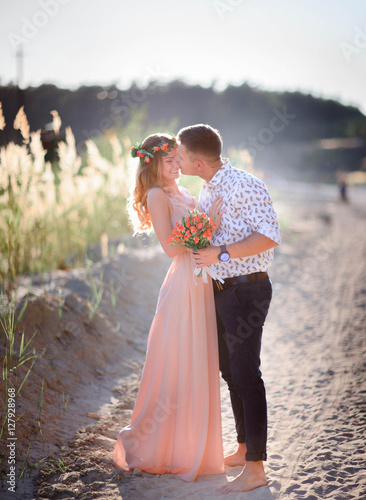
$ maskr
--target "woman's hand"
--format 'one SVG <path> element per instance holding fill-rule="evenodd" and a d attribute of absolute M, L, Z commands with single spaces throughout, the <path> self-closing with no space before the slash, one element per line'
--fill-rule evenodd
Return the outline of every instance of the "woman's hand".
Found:
<path fill-rule="evenodd" d="M 214 219 L 215 225 L 219 228 L 221 222 L 221 218 L 224 211 L 225 211 L 225 207 L 223 207 L 223 198 L 219 196 L 213 201 L 213 202 L 208 211 L 208 215 L 213 219 Z"/>

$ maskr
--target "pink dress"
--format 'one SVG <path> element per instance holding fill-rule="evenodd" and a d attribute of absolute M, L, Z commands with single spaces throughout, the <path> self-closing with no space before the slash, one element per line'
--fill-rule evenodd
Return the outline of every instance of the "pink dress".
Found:
<path fill-rule="evenodd" d="M 196 278 L 196 285 L 193 278 L 194 262 L 189 252 L 174 257 L 160 290 L 156 311 L 148 337 L 146 358 L 138 394 L 130 424 L 120 431 L 113 455 L 114 464 L 125 471 L 135 468 L 154 474 L 172 473 L 187 481 L 192 481 L 199 475 L 220 474 L 224 472 L 221 420 L 217 333 L 213 292 L 211 283 L 204 284 L 201 278 Z M 187 208 L 194 208 L 196 202 L 184 188 L 180 188 L 182 197 L 175 195 L 169 198 L 173 208 L 171 219 L 172 226 L 187 214 Z"/>

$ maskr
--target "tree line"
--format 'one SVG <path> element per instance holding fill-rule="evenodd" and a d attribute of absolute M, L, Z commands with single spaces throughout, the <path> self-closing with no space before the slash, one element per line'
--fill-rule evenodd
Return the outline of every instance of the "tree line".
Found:
<path fill-rule="evenodd" d="M 366 140 L 366 117 L 355 106 L 348 106 L 334 100 L 321 98 L 299 92 L 279 92 L 264 90 L 244 83 L 239 86 L 230 85 L 218 92 L 213 86 L 206 88 L 177 80 L 166 84 L 151 82 L 145 88 L 133 83 L 130 88 L 122 90 L 115 85 L 105 86 L 82 86 L 75 90 L 65 89 L 49 84 L 19 90 L 15 85 L 0 86 L 0 95 L 6 120 L 11 124 L 21 104 L 23 104 L 32 130 L 43 129 L 51 120 L 50 111 L 55 109 L 59 112 L 64 126 L 71 126 L 79 147 L 86 139 L 100 135 L 108 129 L 130 126 L 134 120 L 139 119 L 147 130 L 157 129 L 164 130 L 174 123 L 175 130 L 168 130 L 173 133 L 183 126 L 196 123 L 208 123 L 221 131 L 226 151 L 233 147 L 247 150 L 264 169 L 273 151 L 281 166 L 286 160 L 282 153 L 277 157 L 287 144 L 299 146 L 302 151 L 304 144 L 313 144 L 322 139 L 338 138 L 345 139 L 358 138 L 359 144 L 346 161 L 347 169 L 356 169 L 364 154 L 363 146 Z M 4 130 L 5 140 L 14 140 L 14 131 L 9 127 Z M 293 158 L 290 164 L 299 169 L 299 158 Z M 314 158 L 320 158 L 318 153 Z"/>

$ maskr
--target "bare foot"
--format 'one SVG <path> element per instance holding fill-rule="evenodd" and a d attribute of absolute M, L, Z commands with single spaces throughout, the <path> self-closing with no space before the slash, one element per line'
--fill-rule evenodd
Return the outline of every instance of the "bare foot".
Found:
<path fill-rule="evenodd" d="M 247 462 L 247 465 L 243 469 L 241 473 L 233 480 L 216 490 L 224 494 L 232 492 L 239 492 L 250 491 L 267 484 L 267 479 L 264 470 L 262 461 L 254 462 Z"/>
<path fill-rule="evenodd" d="M 230 467 L 239 466 L 237 465 L 245 466 L 246 462 L 245 457 L 247 449 L 245 443 L 240 443 L 239 442 L 237 451 L 235 453 L 228 455 L 224 457 L 224 461 L 225 465 L 232 466 Z"/>

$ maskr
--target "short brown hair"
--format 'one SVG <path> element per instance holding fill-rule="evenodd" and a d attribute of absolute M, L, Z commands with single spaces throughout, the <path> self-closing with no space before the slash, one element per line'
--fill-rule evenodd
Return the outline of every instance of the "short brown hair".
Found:
<path fill-rule="evenodd" d="M 182 128 L 178 133 L 177 138 L 188 150 L 191 154 L 201 154 L 209 158 L 213 161 L 219 160 L 221 156 L 223 142 L 219 131 L 206 124 L 198 124 Z"/>

